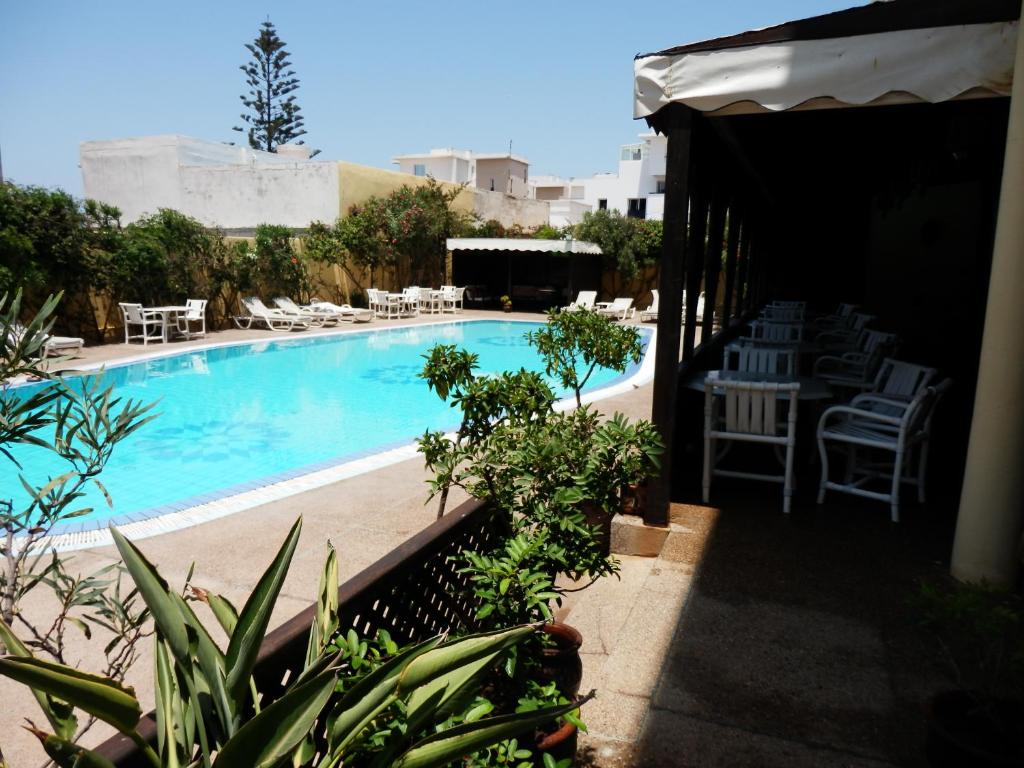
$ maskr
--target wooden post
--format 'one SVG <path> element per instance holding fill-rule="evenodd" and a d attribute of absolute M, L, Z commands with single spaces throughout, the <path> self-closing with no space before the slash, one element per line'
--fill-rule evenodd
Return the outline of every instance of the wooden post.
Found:
<path fill-rule="evenodd" d="M 734 300 L 734 295 L 736 288 L 736 271 L 741 223 L 741 209 L 734 198 L 729 208 L 728 219 L 728 234 L 726 250 L 725 301 L 723 311 L 723 327 L 727 327 L 732 318 L 734 308 L 739 310 L 739 302 Z"/>
<path fill-rule="evenodd" d="M 453 285 L 453 255 L 452 251 L 448 250 L 445 257 L 445 267 L 444 282 L 449 285 Z"/>
<path fill-rule="evenodd" d="M 749 265 L 751 226 L 751 219 L 749 211 L 745 211 L 741 229 L 739 251 L 739 271 L 736 302 L 738 316 L 742 315 L 748 308 L 750 292 L 748 283 L 749 277 Z"/>
<path fill-rule="evenodd" d="M 659 280 L 659 309 L 655 357 L 655 375 L 653 387 L 652 421 L 659 433 L 664 445 L 659 474 L 650 481 L 644 520 L 647 525 L 668 526 L 679 367 L 680 321 L 682 303 L 683 271 L 686 248 L 693 112 L 687 108 L 680 108 L 665 131 L 668 141 L 666 164 L 666 182 L 663 221 L 663 244 Z"/>
<path fill-rule="evenodd" d="M 728 205 L 728 197 L 720 184 L 715 187 L 712 199 L 709 220 L 709 229 L 704 264 L 705 277 L 704 282 L 706 299 L 702 324 L 702 344 L 710 339 L 712 334 L 719 276 L 721 269 L 722 241 L 724 236 L 726 212 Z"/>
<path fill-rule="evenodd" d="M 697 162 L 690 205 L 690 231 L 687 245 L 686 278 L 686 315 L 684 319 L 682 356 L 684 361 L 690 359 L 693 355 L 695 343 L 697 311 L 704 267 L 704 262 L 700 256 L 704 251 L 705 237 L 707 230 L 709 199 L 704 181 L 705 177 Z"/>

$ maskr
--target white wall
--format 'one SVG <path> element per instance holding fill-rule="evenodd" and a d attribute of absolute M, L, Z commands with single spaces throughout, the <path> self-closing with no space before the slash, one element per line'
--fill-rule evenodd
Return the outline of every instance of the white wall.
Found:
<path fill-rule="evenodd" d="M 179 210 L 206 225 L 229 229 L 252 227 L 260 223 L 272 223 L 305 228 L 312 220 L 334 221 L 338 216 L 340 201 L 337 163 L 330 161 L 308 161 L 175 135 L 108 141 L 83 142 L 80 150 L 85 196 L 117 206 L 122 212 L 122 223 L 130 223 L 163 207 Z"/>
<path fill-rule="evenodd" d="M 664 179 L 667 142 L 664 136 L 652 136 L 644 134 L 641 143 L 645 144 L 642 160 L 619 160 L 617 173 L 597 174 L 593 177 L 571 180 L 571 186 L 584 186 L 583 202 L 591 206 L 591 210 L 598 210 L 599 199 L 605 199 L 609 210 L 615 209 L 626 215 L 628 209 L 628 199 L 646 198 L 646 218 L 661 219 L 663 214 L 663 195 L 657 193 L 658 178 Z"/>
<path fill-rule="evenodd" d="M 590 206 L 580 201 L 568 200 L 563 199 L 549 202 L 549 206 L 550 210 L 548 223 L 553 227 L 564 227 L 569 225 L 576 224 L 582 221 L 584 212 L 592 210 Z"/>
<path fill-rule="evenodd" d="M 425 175 L 430 176 L 440 181 L 446 181 L 454 183 L 464 183 L 469 181 L 471 177 L 471 163 L 466 159 L 451 155 L 441 155 L 434 157 L 404 158 L 398 158 L 398 170 L 403 173 L 415 175 L 415 165 L 424 165 Z"/>

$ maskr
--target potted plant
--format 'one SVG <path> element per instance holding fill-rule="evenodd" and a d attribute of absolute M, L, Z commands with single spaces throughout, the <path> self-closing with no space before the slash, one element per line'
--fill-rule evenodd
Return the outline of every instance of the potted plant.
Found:
<path fill-rule="evenodd" d="M 914 601 L 923 625 L 933 632 L 942 658 L 957 687 L 934 695 L 927 706 L 928 726 L 926 753 L 931 766 L 1024 766 L 1024 648 L 1024 608 L 1018 596 L 982 585 L 954 582 L 942 585 L 924 583 Z"/>
<path fill-rule="evenodd" d="M 506 295 L 502 295 L 500 298 L 500 302 L 504 311 L 504 312 L 508 313 L 512 311 L 512 301 L 510 296 Z"/>

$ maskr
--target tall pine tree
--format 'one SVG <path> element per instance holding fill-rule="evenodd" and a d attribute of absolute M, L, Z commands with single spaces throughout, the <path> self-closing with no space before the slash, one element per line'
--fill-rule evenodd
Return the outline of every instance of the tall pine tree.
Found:
<path fill-rule="evenodd" d="M 232 130 L 247 133 L 249 144 L 253 149 L 272 151 L 279 145 L 289 143 L 304 144 L 295 140 L 305 134 L 303 118 L 293 92 L 299 88 L 299 81 L 292 69 L 284 43 L 277 35 L 275 27 L 269 20 L 262 23 L 259 35 L 252 43 L 245 45 L 253 59 L 239 68 L 246 74 L 246 82 L 250 89 L 247 95 L 239 96 L 248 111 L 240 116 L 247 126 L 236 126 Z"/>

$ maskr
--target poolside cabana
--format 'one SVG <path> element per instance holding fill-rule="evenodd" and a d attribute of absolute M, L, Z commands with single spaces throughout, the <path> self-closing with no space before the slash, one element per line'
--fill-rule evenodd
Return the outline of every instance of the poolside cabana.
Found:
<path fill-rule="evenodd" d="M 1020 0 L 892 0 L 636 57 L 634 115 L 668 137 L 661 295 L 653 416 L 669 447 L 661 478 L 651 489 L 647 523 L 665 525 L 673 477 L 679 474 L 682 456 L 677 419 L 680 340 L 686 368 L 702 353 L 694 344 L 696 297 L 703 288 L 710 296 L 725 281 L 724 330 L 768 298 L 806 298 L 825 311 L 844 301 L 866 304 L 905 339 L 902 354 L 940 368 L 957 386 L 944 408 L 942 473 L 961 497 L 952 567 L 955 576 L 1007 584 L 1016 580 L 1024 502 L 1024 267 L 1024 53 L 1018 35 Z M 689 313 L 682 340 L 677 322 L 685 288 Z M 728 224 L 725 255 L 719 251 Z"/>
<path fill-rule="evenodd" d="M 450 255 L 450 276 L 455 284 L 467 286 L 467 301 L 496 304 L 500 295 L 510 296 L 515 305 L 525 305 L 543 309 L 565 304 L 580 290 L 595 290 L 600 284 L 602 251 L 597 244 L 576 240 L 547 240 L 524 238 L 448 238 L 446 247 Z"/>

